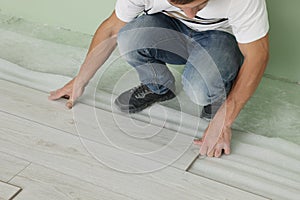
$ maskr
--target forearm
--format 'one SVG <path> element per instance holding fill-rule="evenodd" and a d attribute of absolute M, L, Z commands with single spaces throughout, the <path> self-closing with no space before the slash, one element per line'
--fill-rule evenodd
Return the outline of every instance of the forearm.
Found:
<path fill-rule="evenodd" d="M 77 76 L 77 81 L 82 85 L 86 85 L 96 72 L 105 62 L 109 57 L 115 48 L 116 46 L 116 37 L 106 38 L 105 40 L 100 42 L 99 44 L 89 51 L 83 63 Z"/>
<path fill-rule="evenodd" d="M 96 72 L 105 62 L 109 57 L 115 48 L 117 44 L 117 34 L 119 31 L 125 24 L 116 18 L 114 12 L 111 17 L 106 20 L 100 25 L 95 34 L 92 41 L 90 46 L 86 57 L 83 63 L 77 76 L 77 82 L 81 85 L 86 85 Z"/>
<path fill-rule="evenodd" d="M 269 53 L 268 46 L 268 34 L 267 36 L 258 41 L 257 41 L 252 44 L 241 46 L 240 47 L 245 57 L 243 65 L 242 65 L 231 91 L 226 100 L 224 104 L 222 105 L 220 113 L 223 113 L 225 117 L 224 125 L 228 127 L 232 127 L 231 126 L 244 106 L 254 93 L 259 84 L 261 80 L 267 65 Z"/>
<path fill-rule="evenodd" d="M 247 77 L 242 75 L 246 72 L 243 71 L 244 68 L 250 69 L 248 68 L 254 68 L 246 65 L 254 65 L 254 63 L 244 63 L 239 74 L 233 87 L 224 105 L 225 113 L 225 125 L 229 127 L 231 127 L 231 126 L 244 106 L 254 93 L 260 82 L 264 72 L 267 63 L 263 63 L 256 63 L 260 66 L 255 67 L 259 70 L 253 71 L 252 71 L 251 75 Z"/>

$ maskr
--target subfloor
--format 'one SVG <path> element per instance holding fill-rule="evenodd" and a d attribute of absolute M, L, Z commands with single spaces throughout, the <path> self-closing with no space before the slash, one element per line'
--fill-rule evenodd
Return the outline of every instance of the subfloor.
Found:
<path fill-rule="evenodd" d="M 80 46 L 90 37 L 62 30 L 54 30 L 46 26 L 38 26 L 26 23 L 19 19 L 2 16 L 0 30 L 1 39 L 0 44 L 0 119 L 0 199 L 40 200 L 95 199 L 181 199 L 210 199 L 214 200 L 235 199 L 291 199 L 300 200 L 300 159 L 299 136 L 299 103 L 296 99 L 300 87 L 295 83 L 272 77 L 265 77 L 261 87 L 245 109 L 233 129 L 232 154 L 218 159 L 197 156 L 199 148 L 192 144 L 193 139 L 202 135 L 207 123 L 197 117 L 198 112 L 181 92 L 177 99 L 163 104 L 157 104 L 139 114 L 129 116 L 118 112 L 113 106 L 112 102 L 116 94 L 130 86 L 136 84 L 134 74 L 128 72 L 131 82 L 123 82 L 115 73 L 115 68 L 106 68 L 105 77 L 102 72 L 87 90 L 85 95 L 73 110 L 66 110 L 63 100 L 53 102 L 47 100 L 48 92 L 67 82 L 75 73 L 84 55 L 86 46 Z M 115 54 L 111 66 L 120 65 L 128 69 Z M 108 83 L 119 79 L 118 87 L 110 87 Z M 174 67 L 173 72 L 180 72 L 181 68 Z M 284 109 L 288 114 L 281 117 Z"/>

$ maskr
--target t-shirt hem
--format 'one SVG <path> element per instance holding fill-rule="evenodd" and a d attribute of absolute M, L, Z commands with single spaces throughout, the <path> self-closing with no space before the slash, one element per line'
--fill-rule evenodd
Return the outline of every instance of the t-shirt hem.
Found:
<path fill-rule="evenodd" d="M 269 30 L 267 30 L 267 31 L 257 35 L 258 36 L 248 39 L 249 38 L 245 39 L 240 39 L 236 38 L 238 43 L 242 44 L 246 44 L 249 43 L 254 42 L 264 37 L 268 34 Z"/>
<path fill-rule="evenodd" d="M 118 19 L 126 23 L 130 22 L 131 21 L 133 20 L 128 18 L 126 19 L 125 17 L 121 16 L 120 15 L 118 11 L 116 9 L 115 12 Z"/>

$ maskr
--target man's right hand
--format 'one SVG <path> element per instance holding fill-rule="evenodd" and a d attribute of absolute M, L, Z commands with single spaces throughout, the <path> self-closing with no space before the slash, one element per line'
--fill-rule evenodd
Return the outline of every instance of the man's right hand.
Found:
<path fill-rule="evenodd" d="M 56 100 L 61 98 L 65 98 L 68 99 L 66 106 L 70 109 L 72 108 L 76 100 L 82 95 L 84 90 L 84 86 L 79 86 L 78 82 L 76 81 L 76 77 L 74 78 L 61 88 L 50 92 L 50 96 L 47 98 L 50 100 Z"/>
<path fill-rule="evenodd" d="M 61 88 L 51 92 L 49 98 L 51 100 L 56 100 L 61 98 L 65 98 L 69 99 L 65 105 L 70 109 L 74 106 L 75 101 L 83 94 L 85 87 L 99 68 L 101 67 L 111 54 L 117 45 L 117 35 L 121 28 L 127 24 L 120 20 L 116 15 L 114 10 L 111 16 L 102 23 L 98 28 L 94 36 L 84 63 L 83 63 L 77 76 Z"/>

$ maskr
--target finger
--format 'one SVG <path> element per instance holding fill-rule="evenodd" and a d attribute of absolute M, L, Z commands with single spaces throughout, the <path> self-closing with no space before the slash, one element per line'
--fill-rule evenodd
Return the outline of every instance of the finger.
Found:
<path fill-rule="evenodd" d="M 70 97 L 69 98 L 66 104 L 66 106 L 69 110 L 70 109 L 73 107 L 74 103 L 74 97 L 75 93 L 74 92 L 74 88 L 73 90 Z"/>
<path fill-rule="evenodd" d="M 71 100 L 68 100 L 66 104 L 66 107 L 70 109 L 73 107 L 73 103 L 75 103 Z"/>
<path fill-rule="evenodd" d="M 212 149 L 211 151 L 207 153 L 208 158 L 209 157 L 213 157 L 215 152 L 215 149 Z"/>
<path fill-rule="evenodd" d="M 63 90 L 57 90 L 55 91 L 50 92 L 50 96 L 47 98 L 50 100 L 56 100 L 62 97 L 60 96 L 63 96 L 62 91 Z"/>
<path fill-rule="evenodd" d="M 51 91 L 49 96 L 48 97 L 49 100 L 55 100 L 56 95 L 56 91 Z"/>
<path fill-rule="evenodd" d="M 200 151 L 200 155 L 203 156 L 207 154 L 208 146 L 204 145 L 206 146 L 201 146 Z"/>
<path fill-rule="evenodd" d="M 231 153 L 231 150 L 229 145 L 225 145 L 224 150 L 225 154 L 228 155 Z"/>
<path fill-rule="evenodd" d="M 71 97 L 70 95 L 69 98 L 66 104 L 66 106 L 70 109 L 73 107 L 77 98 L 78 97 L 74 91 L 71 93 Z"/>
<path fill-rule="evenodd" d="M 70 96 L 69 95 L 65 95 L 61 97 L 65 99 L 70 99 Z"/>
<path fill-rule="evenodd" d="M 230 140 L 226 140 L 228 141 L 225 141 L 224 149 L 224 153 L 227 155 L 229 155 L 231 153 Z"/>
<path fill-rule="evenodd" d="M 218 158 L 221 156 L 222 152 L 222 148 L 217 148 L 215 151 L 214 156 Z"/>
<path fill-rule="evenodd" d="M 195 145 L 202 145 L 203 144 L 203 140 L 201 139 L 195 139 L 194 142 Z"/>

